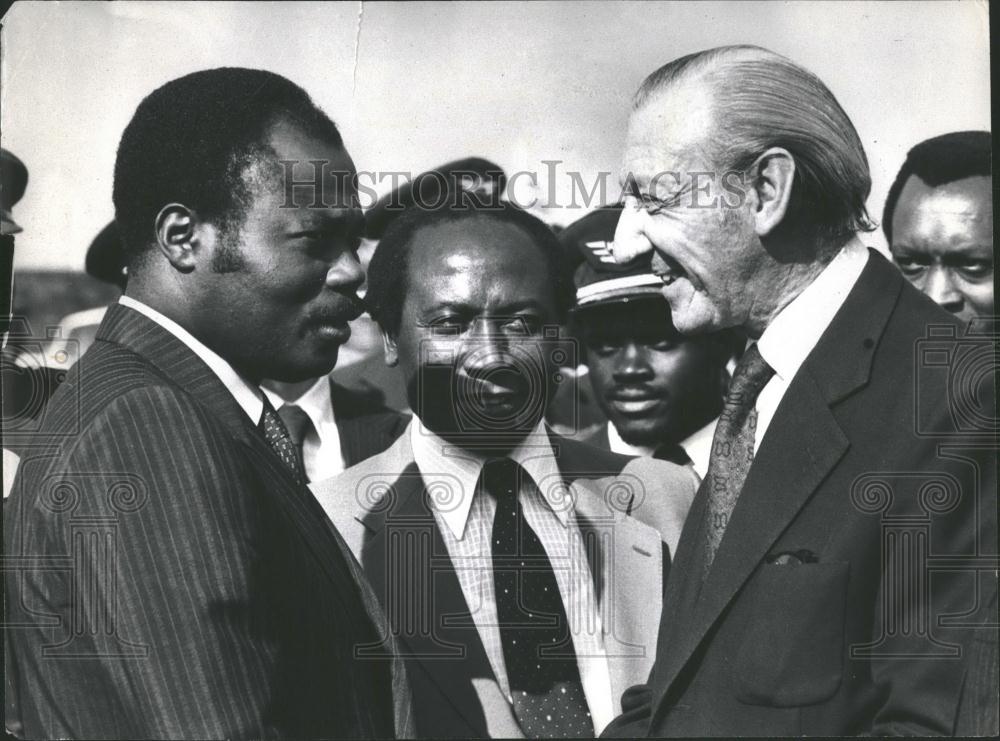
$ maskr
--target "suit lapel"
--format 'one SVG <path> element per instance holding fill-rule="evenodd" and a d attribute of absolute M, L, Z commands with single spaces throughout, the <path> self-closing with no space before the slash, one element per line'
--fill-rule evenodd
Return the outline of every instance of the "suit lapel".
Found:
<path fill-rule="evenodd" d="M 492 709 L 473 702 L 477 689 L 473 680 L 482 679 L 497 683 L 436 521 L 425 501 L 423 479 L 410 453 L 408 463 L 392 486 L 392 503 L 362 518 L 367 536 L 361 551 L 361 561 L 376 593 L 383 597 L 393 631 L 413 661 L 419 662 L 427 677 L 439 687 L 441 696 L 447 699 L 457 714 L 482 736 L 489 736 L 489 727 L 484 721 Z M 391 451 L 409 450 L 408 445 L 397 444 Z"/>
<path fill-rule="evenodd" d="M 215 418 L 222 422 L 236 438 L 245 443 L 258 436 L 255 429 L 255 421 L 251 421 L 232 395 L 215 374 L 187 345 L 166 329 L 137 311 L 119 304 L 110 306 L 98 332 L 97 339 L 120 344 L 141 356 L 170 384 L 188 393 L 209 409 Z"/>
<path fill-rule="evenodd" d="M 678 547 L 678 554 L 665 597 L 664 627 L 660 639 L 662 662 L 657 668 L 657 683 L 664 695 L 716 620 L 812 494 L 846 452 L 850 444 L 831 411 L 831 406 L 867 383 L 871 370 L 871 349 L 884 330 L 901 287 L 901 280 L 879 254 L 870 251 L 869 263 L 830 326 L 790 384 L 774 416 L 750 470 L 708 577 L 701 583 L 704 562 L 703 533 L 707 498 L 701 493 L 694 502 Z"/>
<path fill-rule="evenodd" d="M 268 488 L 288 515 L 334 584 L 340 589 L 344 588 L 345 570 L 360 587 L 366 611 L 377 627 L 385 622 L 375 598 L 360 579 L 360 569 L 343 540 L 329 521 L 319 504 L 306 487 L 297 485 L 286 468 L 229 391 L 210 368 L 183 342 L 160 325 L 130 308 L 116 304 L 110 307 L 98 335 L 99 339 L 120 344 L 137 353 L 153 366 L 167 382 L 192 396 L 215 416 L 238 441 L 251 448 L 254 458 L 271 481 Z"/>
<path fill-rule="evenodd" d="M 660 590 L 649 588 L 662 583 L 663 545 L 660 535 L 656 530 L 608 506 L 603 493 L 610 479 L 578 479 L 570 484 L 575 504 L 575 513 L 589 562 L 602 623 L 613 696 L 615 703 L 628 687 L 645 681 L 655 657 L 654 645 L 661 612 Z"/>

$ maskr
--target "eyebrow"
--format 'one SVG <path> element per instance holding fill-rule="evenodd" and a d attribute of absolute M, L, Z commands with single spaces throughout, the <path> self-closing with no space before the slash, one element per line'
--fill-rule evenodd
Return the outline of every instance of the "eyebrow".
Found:
<path fill-rule="evenodd" d="M 533 309 L 543 314 L 546 310 L 543 304 L 533 299 L 523 301 L 519 301 L 500 307 L 491 311 L 491 315 L 501 317 L 528 309 Z M 452 310 L 460 313 L 473 314 L 482 312 L 482 307 L 476 306 L 462 302 L 456 302 L 442 301 L 427 308 L 424 313 L 428 314 L 444 310 Z"/>
<path fill-rule="evenodd" d="M 679 180 L 673 180 L 679 187 L 664 198 L 648 192 L 643 192 L 643 187 L 648 188 L 649 182 L 642 186 L 639 179 L 630 173 L 626 173 L 620 178 L 623 186 L 628 185 L 628 194 L 636 198 L 644 205 L 669 206 L 675 203 L 689 191 L 693 188 L 693 181 L 684 184 Z M 655 178 L 658 185 L 665 182 L 665 178 Z"/>
<path fill-rule="evenodd" d="M 358 209 L 341 208 L 322 211 L 314 210 L 302 215 L 298 220 L 295 231 L 301 231 L 331 229 L 339 229 L 345 227 L 349 229 L 362 228 L 364 224 L 364 213 Z"/>
<path fill-rule="evenodd" d="M 889 247 L 891 254 L 895 255 L 939 257 L 945 258 L 954 257 L 960 258 L 965 257 L 973 257 L 979 259 L 986 257 L 993 259 L 994 253 L 992 246 L 984 244 L 974 244 L 929 251 L 921 247 L 914 247 L 906 244 L 896 243 Z"/>

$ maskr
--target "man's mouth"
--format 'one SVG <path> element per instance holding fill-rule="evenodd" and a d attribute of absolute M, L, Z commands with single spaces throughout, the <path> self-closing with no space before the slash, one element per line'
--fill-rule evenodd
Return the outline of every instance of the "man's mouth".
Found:
<path fill-rule="evenodd" d="M 658 262 L 662 262 L 662 267 L 658 266 L 654 273 L 663 283 L 666 287 L 670 285 L 680 278 L 686 277 L 686 273 L 677 261 L 666 255 L 661 254 Z"/>
<path fill-rule="evenodd" d="M 350 337 L 351 333 L 349 322 L 359 318 L 364 308 L 360 300 L 345 300 L 334 307 L 313 314 L 310 318 L 310 325 L 319 336 L 330 340 L 337 340 L 345 343 Z"/>
<path fill-rule="evenodd" d="M 608 395 L 608 401 L 615 410 L 626 416 L 635 416 L 647 414 L 660 404 L 661 398 L 646 391 L 641 391 L 621 389 Z"/>
<path fill-rule="evenodd" d="M 324 339 L 344 343 L 348 341 L 351 335 L 351 330 L 347 322 L 334 322 L 322 321 L 314 325 L 316 334 Z"/>

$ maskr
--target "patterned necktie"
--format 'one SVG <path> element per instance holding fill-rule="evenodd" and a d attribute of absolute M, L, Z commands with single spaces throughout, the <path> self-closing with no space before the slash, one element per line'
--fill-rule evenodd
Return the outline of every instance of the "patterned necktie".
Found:
<path fill-rule="evenodd" d="M 308 477 L 304 468 L 303 443 L 305 438 L 314 427 L 310 418 L 299 406 L 285 403 L 277 410 L 277 414 L 281 418 L 296 449 L 296 456 L 304 478 L 308 481 Z"/>
<path fill-rule="evenodd" d="M 277 455 L 290 471 L 297 483 L 306 484 L 306 479 L 301 459 L 294 443 L 283 421 L 265 395 L 263 412 L 259 424 L 259 428 L 263 433 L 268 443 Z"/>
<path fill-rule="evenodd" d="M 594 729 L 581 680 L 569 625 L 552 566 L 540 541 L 525 519 L 518 494 L 522 486 L 531 486 L 530 476 L 514 461 L 505 458 L 488 461 L 483 469 L 480 480 L 483 490 L 494 497 L 497 505 L 492 532 L 492 563 L 501 643 L 515 714 L 525 735 L 530 738 L 594 737 Z"/>
<path fill-rule="evenodd" d="M 757 414 L 755 403 L 760 392 L 775 373 L 762 357 L 755 343 L 746 351 L 735 369 L 714 435 L 708 469 L 699 491 L 700 496 L 707 490 L 708 502 L 707 508 L 705 569 L 702 578 L 707 576 L 721 541 L 753 460 Z"/>

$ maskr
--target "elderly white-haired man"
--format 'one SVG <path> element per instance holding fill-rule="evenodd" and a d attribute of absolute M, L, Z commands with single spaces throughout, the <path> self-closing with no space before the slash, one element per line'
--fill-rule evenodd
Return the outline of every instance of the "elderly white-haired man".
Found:
<path fill-rule="evenodd" d="M 689 335 L 736 327 L 746 333 L 749 345 L 736 369 L 715 435 L 709 468 L 685 525 L 666 589 L 656 661 L 647 684 L 625 693 L 624 712 L 604 734 L 618 736 L 952 734 L 969 665 L 965 648 L 997 618 L 985 607 L 996 587 L 994 411 L 989 344 L 967 336 L 955 319 L 909 285 L 886 259 L 861 244 L 855 233 L 873 228 L 864 209 L 871 183 L 866 154 L 846 112 L 818 77 L 782 56 L 757 47 L 735 46 L 703 51 L 674 60 L 647 77 L 634 99 L 622 168 L 627 195 L 613 250 L 621 261 L 650 250 L 677 328 Z"/>

